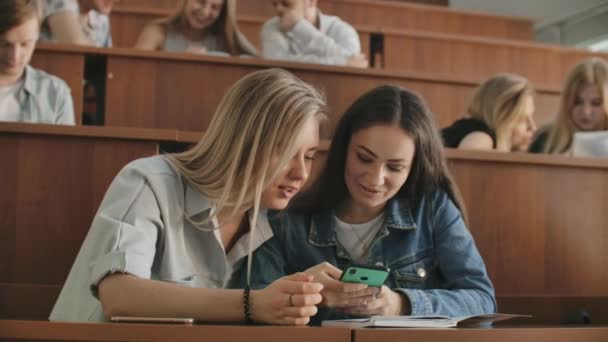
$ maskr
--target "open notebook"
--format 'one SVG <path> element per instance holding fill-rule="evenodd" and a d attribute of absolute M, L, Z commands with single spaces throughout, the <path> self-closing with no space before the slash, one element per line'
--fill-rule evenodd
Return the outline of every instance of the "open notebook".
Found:
<path fill-rule="evenodd" d="M 578 132 L 574 134 L 572 145 L 572 154 L 576 157 L 591 157 L 608 158 L 608 131 L 595 131 L 593 132 Z"/>
<path fill-rule="evenodd" d="M 349 327 L 394 327 L 417 328 L 448 328 L 460 326 L 476 326 L 487 325 L 496 322 L 518 317 L 532 317 L 528 315 L 523 315 L 503 314 L 498 313 L 494 314 L 488 314 L 460 317 L 452 317 L 432 315 L 433 316 L 375 316 L 367 318 L 355 319 L 328 320 L 322 321 L 322 326 L 330 326 L 334 327 L 338 326 Z"/>

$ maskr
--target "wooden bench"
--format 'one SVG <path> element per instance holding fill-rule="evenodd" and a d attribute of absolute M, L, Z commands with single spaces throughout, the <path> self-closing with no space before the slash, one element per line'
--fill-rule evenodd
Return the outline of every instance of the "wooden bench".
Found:
<path fill-rule="evenodd" d="M 324 0 L 319 2 L 319 7 L 324 13 L 338 16 L 353 25 L 374 26 L 380 28 L 409 29 L 430 32 L 438 32 L 533 41 L 534 37 L 534 23 L 532 19 L 518 17 L 502 16 L 470 11 L 455 10 L 446 7 L 390 1 L 368 0 Z M 239 0 L 237 8 L 238 18 L 252 16 L 269 18 L 275 15 L 275 11 L 270 1 L 250 0 Z M 115 6 L 117 10 L 128 8 L 139 8 L 169 10 L 177 8 L 178 1 L 174 0 L 151 1 L 141 0 L 123 0 Z"/>

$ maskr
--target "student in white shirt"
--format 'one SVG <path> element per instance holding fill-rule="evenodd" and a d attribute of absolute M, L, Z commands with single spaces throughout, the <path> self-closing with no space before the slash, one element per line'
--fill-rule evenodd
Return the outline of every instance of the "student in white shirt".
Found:
<path fill-rule="evenodd" d="M 41 6 L 42 16 L 41 40 L 46 41 L 103 47 L 112 47 L 112 42 L 109 17 L 114 4 L 120 0 L 38 0 Z"/>
<path fill-rule="evenodd" d="M 273 0 L 273 4 L 276 10 L 277 16 L 271 19 L 264 24 L 261 35 L 262 39 L 262 53 L 264 58 L 336 65 L 343 65 L 364 68 L 368 66 L 368 60 L 361 52 L 359 37 L 354 28 L 336 16 L 331 16 L 321 13 L 317 7 L 317 0 Z"/>
<path fill-rule="evenodd" d="M 73 103 L 69 88 L 63 80 L 29 66 L 39 34 L 39 24 L 38 9 L 34 0 L 2 0 L 0 4 L 0 121 L 37 123 L 71 125 L 75 125 Z"/>
<path fill-rule="evenodd" d="M 185 317 L 207 322 L 251 322 L 298 325 L 307 324 L 321 298 L 322 285 L 314 282 L 312 276 L 301 274 L 281 278 L 262 290 L 246 290 L 228 289 L 235 283 L 230 280 L 245 271 L 248 277 L 260 269 L 251 270 L 244 258 L 273 235 L 264 209 L 283 209 L 306 182 L 319 141 L 319 120 L 325 116 L 325 102 L 315 89 L 283 70 L 271 69 L 256 72 L 244 77 L 228 90 L 218 107 L 205 135 L 196 146 L 183 153 L 139 159 L 129 164 L 117 175 L 107 192 L 78 255 L 50 317 L 54 321 L 104 321 L 112 316 Z"/>

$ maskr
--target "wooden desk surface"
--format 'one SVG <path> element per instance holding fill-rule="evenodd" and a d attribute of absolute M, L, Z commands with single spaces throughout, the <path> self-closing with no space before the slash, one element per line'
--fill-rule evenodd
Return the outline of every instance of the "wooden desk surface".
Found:
<path fill-rule="evenodd" d="M 118 324 L 64 323 L 37 321 L 22 321 L 0 320 L 0 341 L 24 340 L 31 341 L 87 341 L 106 342 L 115 341 L 125 342 L 146 341 L 199 342 L 203 341 L 224 342 L 232 341 L 297 342 L 351 342 L 351 330 L 344 328 L 285 327 L 277 326 L 209 325 L 194 325 L 190 326 L 180 325 L 132 324 Z"/>
<path fill-rule="evenodd" d="M 544 327 L 526 328 L 520 327 L 480 329 L 398 329 L 353 329 L 353 342 L 396 342 L 413 341 L 436 342 L 486 342 L 566 342 L 599 342 L 608 340 L 608 327 Z"/>

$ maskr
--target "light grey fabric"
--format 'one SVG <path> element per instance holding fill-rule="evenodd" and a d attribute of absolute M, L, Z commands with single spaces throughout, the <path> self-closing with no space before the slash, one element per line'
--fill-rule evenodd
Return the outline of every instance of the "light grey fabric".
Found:
<path fill-rule="evenodd" d="M 10 120 L 15 122 L 69 125 L 75 125 L 73 102 L 70 89 L 64 81 L 43 71 L 27 66 L 25 70 L 24 77 L 23 86 L 18 89 L 18 93 L 16 97 L 19 101 L 20 108 L 16 120 Z"/>
<path fill-rule="evenodd" d="M 336 16 L 325 15 L 319 11 L 319 29 L 305 19 L 301 19 L 290 31 L 284 32 L 280 29 L 278 17 L 274 17 L 265 23 L 262 29 L 262 52 L 264 58 L 336 65 L 344 65 L 348 58 L 361 52 L 359 37 L 354 28 Z"/>
<path fill-rule="evenodd" d="M 163 156 L 155 156 L 134 161 L 127 165 L 116 177 L 107 191 L 50 317 L 51 321 L 86 321 L 101 322 L 105 320 L 100 302 L 97 298 L 97 286 L 105 276 L 114 273 L 127 273 L 138 277 L 175 283 L 190 287 L 227 288 L 234 272 L 239 271 L 248 252 L 249 233 L 241 237 L 233 248 L 226 255 L 217 228 L 217 222 L 208 220 L 210 213 L 216 209 L 214 203 L 189 185 Z M 273 236 L 265 210 L 259 214 L 253 237 L 254 249 Z"/>

